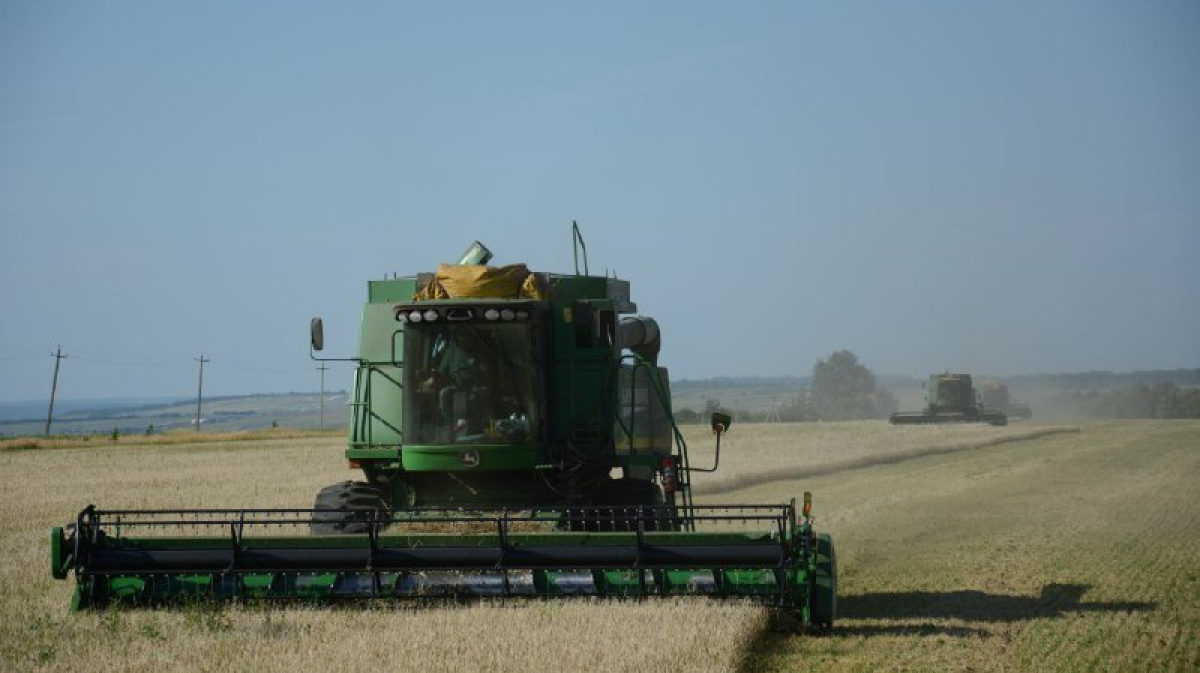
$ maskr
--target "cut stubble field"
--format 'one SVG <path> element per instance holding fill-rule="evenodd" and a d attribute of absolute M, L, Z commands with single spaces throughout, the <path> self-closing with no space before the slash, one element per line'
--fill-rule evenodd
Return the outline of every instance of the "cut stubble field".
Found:
<path fill-rule="evenodd" d="M 695 492 L 701 502 L 782 502 L 812 490 L 818 529 L 833 534 L 838 548 L 841 590 L 838 623 L 832 635 L 818 637 L 775 631 L 761 607 L 699 599 L 632 602 L 577 600 L 427 607 L 385 604 L 344 608 L 257 605 L 69 613 L 70 584 L 50 579 L 46 546 L 49 527 L 68 523 L 82 507 L 307 507 L 321 485 L 354 477 L 341 458 L 341 440 L 326 437 L 119 447 L 0 450 L 0 670 L 149 671 L 360 671 L 386 668 L 420 671 L 642 671 L 878 671 L 1195 671 L 1200 664 L 1200 506 L 1193 495 L 1200 480 L 1200 423 L 1185 421 L 1093 422 L 1070 428 L 1037 425 L 892 427 L 882 422 L 736 425 L 723 442 L 720 472 L 694 477 Z M 696 466 L 711 464 L 711 438 L 699 427 L 686 432 Z"/>

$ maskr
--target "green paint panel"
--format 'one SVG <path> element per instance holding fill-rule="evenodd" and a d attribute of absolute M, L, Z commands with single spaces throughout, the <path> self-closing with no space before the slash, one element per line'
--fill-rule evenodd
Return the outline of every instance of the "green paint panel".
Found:
<path fill-rule="evenodd" d="M 394 461 L 399 460 L 401 454 L 401 450 L 399 446 L 383 447 L 361 448 L 353 447 L 346 450 L 346 455 L 347 459 L 360 461 L 373 460 Z"/>
<path fill-rule="evenodd" d="M 118 599 L 138 599 L 142 594 L 146 584 L 146 580 L 138 577 L 118 577 L 109 579 L 109 589 L 112 595 Z"/>
<path fill-rule="evenodd" d="M 396 320 L 391 304 L 367 304 L 363 306 L 361 329 L 359 343 L 359 357 L 371 363 L 380 364 L 387 364 L 402 361 L 403 345 L 403 324 Z"/>
<path fill-rule="evenodd" d="M 610 300 L 620 303 L 628 303 L 630 299 L 630 283 L 625 280 L 600 276 L 585 276 L 564 275 L 560 276 L 552 276 L 550 284 L 552 288 L 551 299 L 552 304 L 561 306 L 580 300 Z"/>
<path fill-rule="evenodd" d="M 645 593 L 649 594 L 655 585 L 653 573 L 646 570 L 602 570 L 592 572 L 597 594 L 604 596 L 623 597 L 630 597 L 643 595 L 642 587 L 644 582 L 646 589 Z"/>
<path fill-rule="evenodd" d="M 288 595 L 303 598 L 327 598 L 332 596 L 334 587 L 339 579 L 339 573 L 312 573 L 314 574 L 293 575 L 288 576 L 289 591 Z"/>
<path fill-rule="evenodd" d="M 544 454 L 536 445 L 510 445 L 463 444 L 448 446 L 405 446 L 401 456 L 404 469 L 410 471 L 430 471 L 451 472 L 462 471 L 533 470 L 535 466 L 544 460 Z M 479 460 L 475 466 L 469 466 L 476 456 Z"/>
<path fill-rule="evenodd" d="M 396 279 L 368 281 L 368 302 L 373 303 L 410 302 L 417 289 L 417 280 L 414 276 Z"/>
<path fill-rule="evenodd" d="M 215 584 L 212 574 L 184 574 L 175 576 L 168 576 L 166 586 L 166 594 L 170 596 L 186 595 L 191 596 L 203 596 L 211 593 Z"/>
<path fill-rule="evenodd" d="M 240 576 L 243 589 L 247 597 L 258 598 L 265 598 L 271 596 L 277 574 L 269 573 L 256 573 L 254 574 L 245 574 Z"/>

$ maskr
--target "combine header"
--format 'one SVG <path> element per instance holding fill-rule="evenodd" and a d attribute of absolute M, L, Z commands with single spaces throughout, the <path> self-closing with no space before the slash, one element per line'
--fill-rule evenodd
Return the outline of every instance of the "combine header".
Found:
<path fill-rule="evenodd" d="M 363 320 L 356 374 L 346 459 L 366 478 L 331 485 L 320 492 L 312 509 L 106 511 L 88 506 L 72 525 L 51 532 L 52 571 L 57 579 L 76 574 L 75 608 L 103 607 L 116 601 L 149 604 L 201 599 L 303 599 L 599 596 L 603 597 L 702 596 L 752 599 L 788 612 L 811 628 L 831 628 L 836 613 L 836 563 L 832 539 L 813 528 L 809 493 L 801 505 L 697 505 L 691 499 L 690 475 L 716 469 L 690 465 L 687 446 L 671 415 L 668 371 L 657 362 L 661 339 L 654 319 L 636 316 L 627 281 L 587 275 L 586 250 L 577 228 L 575 274 L 530 273 L 524 266 L 484 267 L 492 254 L 476 242 L 456 265 L 441 264 L 437 272 L 370 282 Z M 718 450 L 732 419 L 718 412 L 710 419 Z M 314 353 L 323 349 L 323 324 L 314 318 L 311 338 Z M 577 268 L 581 248 L 585 273 Z"/>
<path fill-rule="evenodd" d="M 999 426 L 1006 425 L 1008 419 L 1003 411 L 988 409 L 980 402 L 969 374 L 946 373 L 931 375 L 925 385 L 927 406 L 922 412 L 899 412 L 891 414 L 890 419 L 891 424 L 919 424 L 979 422 Z"/>

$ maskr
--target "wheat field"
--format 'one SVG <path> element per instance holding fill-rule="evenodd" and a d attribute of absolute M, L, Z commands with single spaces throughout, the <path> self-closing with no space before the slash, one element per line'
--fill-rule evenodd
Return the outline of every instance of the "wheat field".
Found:
<path fill-rule="evenodd" d="M 1065 433 L 820 476 L 803 482 L 817 494 L 818 527 L 833 531 L 838 544 L 842 617 L 836 637 L 826 639 L 770 637 L 759 643 L 745 670 L 878 671 L 1200 671 L 1200 503 L 1195 499 L 1200 478 L 1200 423 L 1193 421 L 1130 421 L 1086 423 L 1079 433 Z M 732 495 L 752 499 L 779 493 L 773 485 L 749 488 Z"/>
<path fill-rule="evenodd" d="M 833 533 L 838 546 L 841 615 L 833 636 L 815 637 L 774 630 L 764 610 L 747 604 L 694 600 L 627 602 L 580 600 L 424 607 L 386 604 L 335 609 L 254 605 L 72 614 L 67 609 L 72 586 L 49 577 L 46 546 L 49 527 L 68 523 L 82 507 L 305 507 L 322 485 L 355 476 L 345 466 L 338 437 L 311 437 L 155 445 L 0 449 L 0 669 L 16 671 L 360 671 L 384 668 L 419 671 L 642 671 L 900 671 L 1193 671 L 1200 668 L 1200 507 L 1193 496 L 1200 479 L 1200 424 L 1191 421 L 1091 423 L 1072 428 L 1037 425 L 892 427 L 883 422 L 738 425 L 723 440 L 720 472 L 693 478 L 699 501 L 780 502 L 813 490 L 818 529 Z M 687 432 L 696 466 L 707 466 L 713 442 L 702 427 Z"/>

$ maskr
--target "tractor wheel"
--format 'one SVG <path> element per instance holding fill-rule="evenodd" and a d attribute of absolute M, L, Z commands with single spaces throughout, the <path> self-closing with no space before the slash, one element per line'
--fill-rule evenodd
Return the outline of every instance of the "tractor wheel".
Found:
<path fill-rule="evenodd" d="M 837 613 L 837 578 L 836 555 L 832 536 L 820 533 L 817 537 L 816 552 L 816 571 L 814 579 L 810 613 L 811 617 L 811 628 L 818 632 L 827 632 L 832 628 Z"/>
<path fill-rule="evenodd" d="M 313 507 L 321 511 L 314 513 L 311 529 L 312 533 L 318 535 L 359 534 L 367 532 L 371 521 L 385 517 L 390 509 L 382 491 L 368 483 L 351 481 L 347 481 L 325 487 L 319 492 Z"/>

